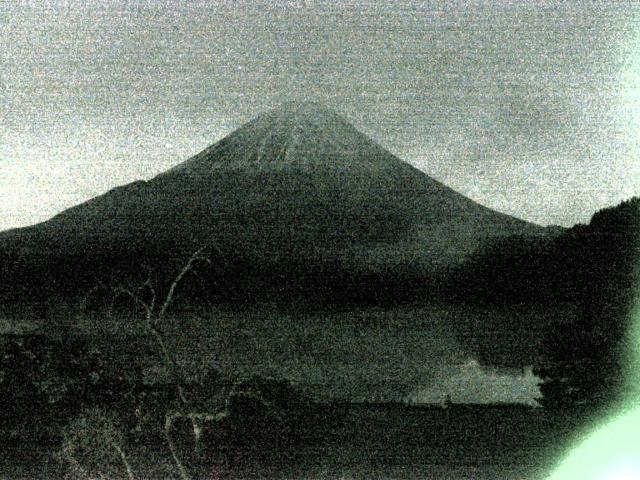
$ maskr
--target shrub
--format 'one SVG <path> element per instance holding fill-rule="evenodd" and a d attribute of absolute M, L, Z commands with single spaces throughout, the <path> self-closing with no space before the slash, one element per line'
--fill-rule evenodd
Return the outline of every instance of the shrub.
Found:
<path fill-rule="evenodd" d="M 103 409 L 91 408 L 84 411 L 63 429 L 63 441 L 58 456 L 67 468 L 67 478 L 79 479 L 100 478 L 134 478 L 133 471 L 125 452 L 126 442 L 121 423 L 116 414 Z"/>

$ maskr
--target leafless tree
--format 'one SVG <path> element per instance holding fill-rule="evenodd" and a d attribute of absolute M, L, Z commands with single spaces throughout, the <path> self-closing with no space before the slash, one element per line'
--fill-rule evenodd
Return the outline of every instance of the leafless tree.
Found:
<path fill-rule="evenodd" d="M 153 337 L 159 348 L 171 382 L 177 388 L 179 400 L 182 406 L 181 410 L 167 412 L 165 416 L 164 429 L 164 434 L 174 462 L 182 480 L 190 480 L 191 476 L 187 468 L 181 459 L 172 436 L 172 432 L 175 421 L 182 418 L 189 418 L 195 442 L 195 450 L 199 449 L 202 435 L 202 427 L 205 422 L 216 422 L 224 418 L 229 414 L 225 411 L 217 413 L 199 412 L 195 410 L 183 386 L 184 373 L 175 355 L 171 351 L 162 333 L 162 325 L 165 321 L 167 312 L 174 299 L 178 287 L 188 273 L 192 271 L 197 263 L 211 263 L 209 257 L 204 254 L 205 247 L 201 247 L 192 254 L 179 272 L 173 279 L 163 300 L 159 299 L 153 282 L 151 269 L 143 283 L 135 288 L 130 288 L 123 286 L 110 287 L 113 292 L 112 305 L 120 297 L 127 297 L 143 310 L 144 314 L 143 325 L 148 333 Z"/>

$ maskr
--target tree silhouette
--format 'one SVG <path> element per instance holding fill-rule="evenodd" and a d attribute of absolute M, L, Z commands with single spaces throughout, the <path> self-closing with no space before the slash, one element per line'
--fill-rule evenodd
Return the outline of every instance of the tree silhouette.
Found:
<path fill-rule="evenodd" d="M 175 386 L 181 406 L 179 410 L 171 410 L 166 412 L 164 422 L 164 435 L 176 468 L 182 480 L 190 480 L 191 476 L 185 464 L 180 457 L 177 446 L 173 438 L 173 428 L 177 420 L 187 418 L 191 425 L 195 448 L 198 449 L 202 435 L 202 422 L 216 422 L 226 417 L 226 412 L 213 413 L 196 411 L 194 404 L 188 395 L 185 386 L 185 375 L 175 356 L 168 346 L 167 341 L 163 333 L 163 324 L 166 318 L 167 312 L 174 299 L 177 289 L 187 274 L 192 271 L 197 263 L 201 262 L 210 263 L 210 259 L 204 253 L 205 248 L 201 247 L 192 254 L 171 282 L 163 299 L 159 299 L 149 270 L 146 281 L 134 288 L 119 285 L 111 288 L 113 292 L 112 305 L 121 295 L 128 298 L 143 311 L 142 323 L 147 332 L 151 335 L 158 346 L 171 384 Z"/>
<path fill-rule="evenodd" d="M 629 346 L 626 342 L 629 328 L 629 313 L 640 277 L 640 198 L 633 198 L 613 208 L 602 210 L 594 214 L 589 225 L 581 230 L 578 238 L 581 269 L 584 273 L 581 279 L 580 314 L 575 321 L 554 326 L 546 333 L 543 346 L 545 362 L 535 370 L 542 379 L 541 390 L 543 396 L 541 403 L 551 406 L 586 404 L 596 407 L 606 406 L 619 395 L 624 381 L 623 374 Z M 569 245 L 576 242 L 575 238 L 560 238 Z"/>

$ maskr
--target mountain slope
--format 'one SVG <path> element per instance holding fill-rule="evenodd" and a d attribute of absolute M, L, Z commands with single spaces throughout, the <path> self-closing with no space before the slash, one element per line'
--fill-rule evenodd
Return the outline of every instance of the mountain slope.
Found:
<path fill-rule="evenodd" d="M 202 245 L 213 244 L 219 252 L 217 276 L 228 281 L 230 276 L 243 277 L 236 280 L 262 288 L 313 290 L 318 284 L 346 278 L 351 285 L 359 283 L 365 275 L 379 275 L 382 283 L 396 281 L 426 277 L 432 270 L 454 265 L 489 238 L 509 234 L 540 235 L 544 229 L 481 206 L 410 166 L 366 137 L 333 111 L 315 103 L 290 103 L 270 112 L 264 113 L 199 154 L 151 180 L 125 185 L 70 209 L 39 225 L 0 234 L 0 250 L 9 276 L 56 277 L 53 285 L 66 285 L 73 291 L 75 278 L 86 288 L 104 270 L 136 270 L 142 261 L 158 271 Z M 69 264 L 73 265 L 74 275 L 69 277 Z M 232 280 L 225 288 L 238 288 Z M 90 268 L 98 271 L 93 275 L 84 271 Z"/>

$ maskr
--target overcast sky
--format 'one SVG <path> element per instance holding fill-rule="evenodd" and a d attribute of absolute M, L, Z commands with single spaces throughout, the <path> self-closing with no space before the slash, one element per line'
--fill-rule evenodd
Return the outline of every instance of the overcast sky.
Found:
<path fill-rule="evenodd" d="M 113 1 L 51 1 L 23 2 L 4 0 L 0 4 L 0 229 L 34 223 L 118 185 L 140 178 L 149 178 L 196 153 L 259 112 L 290 99 L 308 98 L 328 103 L 389 150 L 480 203 L 540 224 L 570 224 L 588 221 L 592 212 L 640 192 L 640 6 L 633 1 L 502 2 L 294 1 L 281 2 Z"/>

